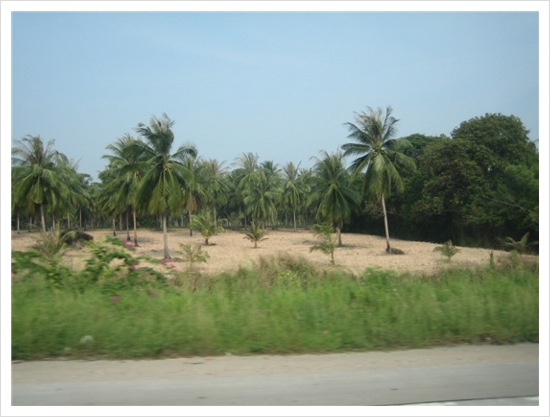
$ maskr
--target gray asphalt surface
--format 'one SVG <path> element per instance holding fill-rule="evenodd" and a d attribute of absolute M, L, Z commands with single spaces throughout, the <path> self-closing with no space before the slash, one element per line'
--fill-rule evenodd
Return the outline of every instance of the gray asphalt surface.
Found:
<path fill-rule="evenodd" d="M 148 361 L 76 361 L 28 362 L 12 365 L 12 405 L 114 405 L 181 406 L 204 405 L 214 406 L 233 405 L 277 406 L 288 405 L 332 405 L 336 406 L 397 405 L 436 403 L 440 405 L 538 405 L 539 383 L 538 344 L 520 344 L 505 346 L 465 346 L 393 352 L 376 352 L 318 355 L 188 358 Z"/>

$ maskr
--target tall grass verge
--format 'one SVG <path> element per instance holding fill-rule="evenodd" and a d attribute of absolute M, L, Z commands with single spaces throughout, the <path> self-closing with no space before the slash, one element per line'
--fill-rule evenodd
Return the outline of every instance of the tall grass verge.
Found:
<path fill-rule="evenodd" d="M 116 297 L 98 283 L 73 291 L 71 286 L 52 286 L 39 272 L 20 278 L 12 287 L 12 359 L 34 359 L 56 356 L 80 357 L 90 355 L 118 358 L 232 354 L 322 352 L 411 348 L 460 343 L 538 341 L 539 327 L 538 265 L 512 263 L 484 269 L 449 269 L 431 276 L 418 276 L 370 269 L 358 277 L 336 269 L 318 270 L 304 259 L 283 255 L 273 258 L 262 258 L 255 266 L 213 276 L 182 275 L 164 284 L 155 280 L 149 285 L 117 287 Z M 93 337 L 94 344 L 83 344 L 79 342 L 85 334 Z"/>

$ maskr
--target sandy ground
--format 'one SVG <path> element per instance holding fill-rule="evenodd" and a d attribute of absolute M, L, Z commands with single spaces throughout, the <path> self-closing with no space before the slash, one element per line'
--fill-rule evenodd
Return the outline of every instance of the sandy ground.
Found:
<path fill-rule="evenodd" d="M 182 261 L 180 244 L 202 245 L 210 257 L 207 263 L 203 263 L 198 266 L 202 273 L 210 274 L 250 266 L 262 257 L 268 258 L 285 252 L 293 256 L 305 258 L 318 267 L 329 267 L 329 256 L 319 252 L 310 252 L 310 247 L 316 243 L 314 233 L 306 230 L 287 230 L 267 231 L 267 239 L 255 249 L 250 241 L 244 239 L 242 231 L 234 231 L 228 230 L 210 238 L 210 246 L 204 246 L 204 238 L 195 230 L 191 238 L 188 229 L 171 229 L 168 234 L 168 239 L 171 258 L 170 263 L 176 271 L 185 269 L 188 265 Z M 449 266 L 447 259 L 438 252 L 433 251 L 437 244 L 422 242 L 391 239 L 392 247 L 398 248 L 404 251 L 405 255 L 390 255 L 385 252 L 385 238 L 378 236 L 359 234 L 342 234 L 343 247 L 336 249 L 335 260 L 338 266 L 358 274 L 362 273 L 366 268 L 381 268 L 400 272 L 423 273 L 430 274 Z M 134 249 L 137 256 L 143 255 L 162 260 L 163 252 L 163 236 L 161 231 L 138 230 L 138 242 L 140 246 Z M 451 264 L 471 267 L 488 265 L 491 250 L 461 247 L 459 252 L 453 258 Z M 34 245 L 41 234 L 23 231 L 19 234 L 12 232 L 12 250 L 24 250 Z M 86 255 L 87 248 L 70 248 L 66 253 L 66 261 L 70 266 L 81 268 Z M 96 241 L 101 241 L 107 235 L 112 235 L 112 231 L 89 231 Z M 507 256 L 506 252 L 494 251 L 495 261 Z M 117 232 L 118 237 L 125 240 L 127 232 Z"/>

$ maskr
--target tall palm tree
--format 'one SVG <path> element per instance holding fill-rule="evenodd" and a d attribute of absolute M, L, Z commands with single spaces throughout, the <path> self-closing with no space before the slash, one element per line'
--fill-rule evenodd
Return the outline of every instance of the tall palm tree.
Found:
<path fill-rule="evenodd" d="M 113 197 L 115 192 L 113 184 L 116 184 L 117 180 L 116 174 L 113 170 L 107 169 L 100 172 L 98 176 L 101 181 L 101 185 L 99 189 L 99 193 L 96 197 L 96 203 L 102 215 L 106 215 L 110 218 L 113 231 L 113 236 L 116 236 L 116 217 L 123 212 L 125 208 L 124 201 L 120 201 Z"/>
<path fill-rule="evenodd" d="M 188 156 L 184 159 L 183 164 L 187 171 L 189 172 L 190 176 L 182 190 L 183 200 L 183 210 L 188 213 L 189 223 L 189 230 L 190 236 L 193 236 L 193 229 L 192 225 L 193 221 L 193 213 L 197 212 L 201 207 L 205 197 L 204 194 L 202 175 L 202 163 L 200 159 L 195 156 Z"/>
<path fill-rule="evenodd" d="M 40 212 L 42 232 L 46 232 L 46 227 L 44 207 L 46 206 L 53 210 L 69 193 L 68 187 L 60 180 L 64 169 L 57 164 L 62 154 L 53 149 L 54 140 L 49 140 L 45 147 L 41 137 L 28 135 L 21 140 L 15 140 L 16 146 L 12 148 L 12 172 L 15 177 L 20 179 L 14 191 L 14 200 L 19 203 L 25 203 L 28 211 L 33 211 L 37 206 Z"/>
<path fill-rule="evenodd" d="M 71 229 L 71 215 L 76 216 L 76 209 L 87 203 L 88 201 L 87 191 L 85 187 L 85 178 L 90 176 L 86 174 L 78 173 L 78 163 L 68 159 L 63 155 L 61 153 L 57 166 L 61 168 L 61 180 L 68 188 L 69 193 L 61 202 L 59 209 L 59 212 L 67 216 L 67 229 Z"/>
<path fill-rule="evenodd" d="M 203 186 L 206 204 L 210 207 L 213 213 L 215 227 L 217 225 L 217 207 L 227 202 L 230 187 L 226 170 L 223 166 L 224 162 L 219 163 L 216 159 L 202 160 L 202 169 L 204 185 Z"/>
<path fill-rule="evenodd" d="M 139 134 L 145 138 L 146 142 L 137 141 L 130 146 L 143 155 L 148 168 L 141 180 L 136 195 L 136 203 L 145 209 L 151 214 L 157 214 L 161 217 L 163 232 L 164 254 L 165 260 L 170 257 L 168 246 L 167 231 L 167 217 L 170 210 L 176 211 L 181 208 L 183 200 L 182 186 L 192 179 L 189 171 L 181 162 L 188 156 L 196 157 L 197 153 L 195 146 L 190 144 L 180 146 L 175 153 L 171 153 L 174 137 L 172 129 L 174 122 L 164 113 L 161 120 L 153 116 L 150 121 L 150 127 L 140 122 L 135 129 Z"/>
<path fill-rule="evenodd" d="M 104 189 L 114 206 L 124 209 L 130 208 L 133 220 L 134 245 L 138 247 L 137 232 L 137 206 L 135 198 L 139 183 L 145 169 L 145 159 L 144 154 L 140 152 L 140 148 L 132 145 L 138 140 L 127 133 L 122 137 L 116 140 L 113 144 L 109 144 L 107 148 L 112 154 L 102 156 L 110 161 L 107 169 L 112 173 L 111 180 Z M 128 231 L 128 240 L 130 240 Z"/>
<path fill-rule="evenodd" d="M 287 208 L 292 207 L 294 231 L 297 231 L 296 222 L 296 210 L 306 202 L 306 194 L 308 190 L 305 182 L 300 181 L 299 170 L 299 164 L 296 166 L 291 162 L 289 162 L 283 166 L 283 179 L 284 183 L 281 196 L 283 207 Z"/>
<path fill-rule="evenodd" d="M 308 202 L 308 198 L 309 194 L 313 188 L 315 180 L 312 168 L 301 168 L 299 171 L 298 181 L 300 185 L 299 184 L 299 188 L 304 189 L 306 194 L 306 199 L 302 205 L 302 213 L 303 223 L 306 229 L 308 228 L 310 218 L 314 217 L 314 212 L 312 215 L 312 207 Z"/>
<path fill-rule="evenodd" d="M 235 183 L 235 198 L 239 201 L 243 202 L 244 208 L 243 212 L 244 218 L 244 226 L 247 226 L 246 216 L 248 211 L 246 205 L 244 202 L 245 198 L 250 194 L 250 189 L 257 180 L 259 165 L 258 163 L 259 155 L 248 152 L 250 153 L 242 153 L 236 160 L 234 164 L 237 168 L 233 172 L 233 179 Z"/>
<path fill-rule="evenodd" d="M 343 155 L 340 151 L 329 155 L 326 151 L 321 151 L 322 158 L 312 157 L 316 162 L 313 168 L 314 178 L 314 185 L 308 201 L 309 204 L 313 204 L 317 206 L 316 217 L 319 221 L 332 224 L 336 231 L 338 238 L 338 246 L 342 246 L 341 231 L 344 222 L 349 221 L 352 212 L 358 208 L 360 203 L 360 193 L 352 186 L 352 178 L 345 168 L 343 160 Z"/>
<path fill-rule="evenodd" d="M 244 198 L 244 202 L 247 208 L 247 212 L 251 215 L 253 219 L 262 221 L 262 228 L 265 229 L 267 220 L 271 218 L 273 225 L 277 214 L 276 203 L 280 194 L 280 178 L 277 166 L 270 161 L 266 161 L 257 171 L 248 186 L 248 195 Z"/>
<path fill-rule="evenodd" d="M 402 145 L 403 140 L 395 139 L 397 119 L 391 116 L 392 108 L 388 106 L 385 113 L 380 107 L 375 111 L 368 106 L 367 112 L 356 113 L 356 124 L 350 123 L 344 123 L 350 133 L 347 137 L 355 141 L 342 146 L 345 156 L 354 155 L 359 155 L 350 166 L 350 170 L 356 174 L 364 171 L 364 191 L 368 192 L 377 197 L 381 202 L 383 211 L 386 240 L 386 252 L 391 252 L 387 215 L 385 201 L 390 195 L 394 187 L 400 191 L 405 187 L 398 169 L 415 169 L 415 164 L 413 159 L 396 150 Z"/>

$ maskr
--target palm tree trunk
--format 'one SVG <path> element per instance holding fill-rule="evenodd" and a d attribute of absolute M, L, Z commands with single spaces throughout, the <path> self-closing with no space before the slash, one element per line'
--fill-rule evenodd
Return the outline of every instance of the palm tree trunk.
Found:
<path fill-rule="evenodd" d="M 338 247 L 342 247 L 341 230 L 339 224 L 336 228 L 338 244 Z"/>
<path fill-rule="evenodd" d="M 123 231 L 123 224 L 122 213 L 120 213 L 119 216 L 119 227 L 120 231 Z"/>
<path fill-rule="evenodd" d="M 80 206 L 79 211 L 79 228 L 82 229 L 82 209 Z"/>
<path fill-rule="evenodd" d="M 385 201 L 384 196 L 382 193 L 381 199 L 384 217 L 384 221 L 386 240 L 386 252 L 390 252 L 391 251 L 389 234 L 389 230 L 387 216 Z"/>
<path fill-rule="evenodd" d="M 168 247 L 167 230 L 167 215 L 163 213 L 162 218 L 163 237 L 164 247 L 164 259 L 170 259 Z"/>
<path fill-rule="evenodd" d="M 116 221 L 114 216 L 112 219 L 113 232 L 113 236 L 116 236 Z"/>
<path fill-rule="evenodd" d="M 129 225 L 129 208 L 127 208 L 126 213 L 126 221 L 127 237 L 127 241 L 129 242 L 131 241 Z"/>
<path fill-rule="evenodd" d="M 191 224 L 192 224 L 192 215 L 191 211 L 188 211 L 189 219 L 189 227 L 190 237 L 194 236 L 193 235 L 193 232 Z"/>
<path fill-rule="evenodd" d="M 294 229 L 295 233 L 297 231 L 296 218 L 296 210 L 294 206 L 293 211 L 293 215 Z"/>
<path fill-rule="evenodd" d="M 17 211 L 17 234 L 21 233 L 20 232 L 20 223 L 19 208 Z"/>
<path fill-rule="evenodd" d="M 55 231 L 55 216 L 52 212 L 52 225 L 51 230 L 54 231 Z"/>
<path fill-rule="evenodd" d="M 133 209 L 133 214 L 134 240 L 134 244 L 136 247 L 140 245 L 138 245 L 137 236 L 137 228 L 136 211 L 134 206 Z"/>

